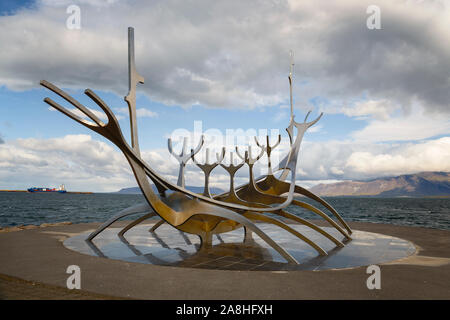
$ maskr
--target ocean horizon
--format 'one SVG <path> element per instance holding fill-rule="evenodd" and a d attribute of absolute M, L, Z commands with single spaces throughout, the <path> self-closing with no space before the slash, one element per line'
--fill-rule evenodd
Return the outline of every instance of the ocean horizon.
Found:
<path fill-rule="evenodd" d="M 138 194 L 103 193 L 81 194 L 35 193 L 28 193 L 22 192 L 18 193 L 0 192 L 0 227 L 10 227 L 22 225 L 39 225 L 43 223 L 54 223 L 68 221 L 76 223 L 103 222 L 125 208 L 144 202 L 144 197 Z M 404 197 L 390 198 L 362 197 L 324 197 L 342 216 L 346 221 L 369 222 L 450 230 L 450 198 L 408 198 Z M 290 206 L 286 210 L 305 219 L 322 219 L 316 215 L 301 208 Z M 301 200 L 312 204 L 326 213 L 330 213 L 324 207 L 312 200 L 302 197 Z M 134 216 L 127 216 L 126 220 L 132 219 Z"/>

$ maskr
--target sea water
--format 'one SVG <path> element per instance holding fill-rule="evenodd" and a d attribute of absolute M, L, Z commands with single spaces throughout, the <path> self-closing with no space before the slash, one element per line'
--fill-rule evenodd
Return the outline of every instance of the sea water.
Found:
<path fill-rule="evenodd" d="M 0 227 L 6 227 L 10 226 L 49 223 L 68 221 L 75 223 L 96 222 L 103 222 L 123 209 L 141 203 L 145 201 L 142 195 L 105 193 L 83 194 L 35 193 L 18 193 L 0 192 Z M 326 201 L 338 211 L 346 221 L 355 221 L 381 223 L 410 226 L 416 226 L 450 230 L 450 198 L 372 198 L 350 197 L 325 197 Z M 288 206 L 287 211 L 307 219 L 316 219 L 320 217 L 305 210 L 294 206 Z M 326 212 L 324 207 L 309 199 L 303 197 L 298 199 L 307 202 Z M 130 216 L 125 219 L 130 219 L 134 216 Z"/>

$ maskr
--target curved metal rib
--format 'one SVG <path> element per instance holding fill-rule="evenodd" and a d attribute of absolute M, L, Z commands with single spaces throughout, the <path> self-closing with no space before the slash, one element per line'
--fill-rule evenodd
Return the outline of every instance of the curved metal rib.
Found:
<path fill-rule="evenodd" d="M 290 213 L 283 210 L 273 213 L 292 220 L 293 220 L 310 228 L 321 234 L 330 240 L 338 246 L 343 248 L 344 244 L 343 243 L 321 228 L 318 226 L 308 221 Z"/>
<path fill-rule="evenodd" d="M 251 184 L 249 184 L 247 188 L 241 189 L 237 193 L 238 197 L 243 200 L 247 201 L 251 199 L 256 202 L 264 204 L 269 204 L 278 203 L 283 201 L 283 197 L 274 195 L 273 194 L 265 193 L 261 190 L 255 184 L 255 188 L 250 188 Z M 348 239 L 352 239 L 340 226 L 324 213 L 320 210 L 311 205 L 297 200 L 293 200 L 291 205 L 295 205 L 309 210 L 316 214 L 320 215 L 323 218 L 338 231 Z M 291 218 L 296 221 L 304 224 L 323 234 L 325 236 L 338 245 L 342 245 L 342 243 L 321 229 L 314 225 L 300 218 L 294 218 L 294 215 L 290 215 Z M 283 210 L 279 210 L 281 211 L 272 212 L 272 214 L 279 214 L 279 212 L 286 212 Z M 286 217 L 288 215 L 281 215 Z"/>
<path fill-rule="evenodd" d="M 145 211 L 151 210 L 151 209 L 147 203 L 143 203 L 145 204 L 140 204 L 123 210 L 111 218 L 109 219 L 93 232 L 88 236 L 86 240 L 91 241 L 101 232 L 108 227 L 113 223 L 123 217 Z"/>
<path fill-rule="evenodd" d="M 270 204 L 282 202 L 284 201 L 282 196 L 274 195 L 269 193 L 265 193 L 263 190 L 259 189 L 256 184 L 252 185 L 251 183 L 245 188 L 240 189 L 237 193 L 238 197 L 246 201 L 252 200 L 259 203 L 266 204 Z M 349 235 L 338 225 L 330 218 L 324 213 L 320 210 L 311 205 L 297 200 L 293 200 L 291 205 L 296 205 L 309 210 L 319 215 L 327 221 L 348 239 L 351 239 Z M 321 229 L 314 225 L 300 218 L 298 219 L 294 218 L 293 220 L 295 220 L 304 224 L 323 234 L 325 236 L 338 245 L 342 245 L 342 243 Z M 279 212 L 286 212 L 283 210 L 279 210 L 281 211 L 271 212 L 274 214 L 279 214 Z M 297 217 L 292 215 L 291 215 L 291 217 Z"/>
<path fill-rule="evenodd" d="M 125 227 L 118 233 L 121 236 L 123 236 L 126 232 L 132 228 L 145 220 L 154 216 L 156 216 L 156 213 L 152 212 L 147 214 L 146 214 L 137 219 L 130 223 Z"/>
<path fill-rule="evenodd" d="M 352 239 L 350 235 L 346 232 L 333 220 L 327 215 L 323 212 L 317 208 L 307 203 L 301 201 L 295 200 L 293 200 L 292 204 L 295 205 L 302 207 L 311 211 L 319 215 L 323 218 L 335 228 L 343 235 L 348 239 Z"/>
<path fill-rule="evenodd" d="M 245 217 L 232 211 L 226 210 L 229 212 L 222 212 L 224 211 L 219 212 L 209 213 L 200 213 L 203 214 L 221 217 L 231 220 L 235 221 L 240 224 L 246 227 L 255 233 L 270 246 L 274 249 L 283 257 L 290 263 L 299 264 L 297 260 L 289 253 L 285 249 L 280 246 L 265 233 L 252 222 Z"/>
<path fill-rule="evenodd" d="M 263 204 L 270 204 L 283 202 L 285 200 L 282 196 L 266 193 L 262 190 L 258 188 L 258 186 L 250 181 L 246 188 L 243 188 L 238 191 L 237 194 L 239 198 L 245 201 L 252 201 Z M 283 216 L 288 217 L 309 227 L 320 233 L 332 241 L 339 246 L 344 245 L 340 241 L 336 239 L 328 233 L 323 230 L 315 225 L 293 215 L 291 215 L 283 210 L 272 213 L 277 214 Z M 291 205 L 296 205 L 307 209 L 319 215 L 327 221 L 348 239 L 351 239 L 347 233 L 338 225 L 324 213 L 318 209 L 313 206 L 303 202 L 297 200 L 293 200 Z M 252 174 L 250 171 L 250 175 L 252 178 Z"/>
<path fill-rule="evenodd" d="M 67 94 L 62 90 L 50 83 L 44 80 L 39 83 L 43 86 L 54 92 L 76 107 L 79 110 L 94 122 L 94 123 L 88 121 L 76 115 L 70 111 L 66 109 L 54 101 L 50 98 L 46 97 L 44 101 L 56 109 L 77 122 L 93 130 L 100 126 L 106 125 L 100 120 L 92 113 L 85 107 L 72 97 Z"/>
<path fill-rule="evenodd" d="M 308 190 L 304 188 L 297 185 L 295 187 L 295 193 L 301 194 L 320 203 L 330 211 L 339 221 L 342 224 L 349 234 L 352 234 L 352 231 L 348 224 L 345 221 L 340 215 L 330 204 L 320 197 Z"/>
<path fill-rule="evenodd" d="M 153 226 L 151 226 L 153 227 L 149 229 L 149 232 L 155 232 L 157 228 L 158 228 L 163 224 L 165 223 L 165 220 L 161 220 L 159 221 Z"/>
<path fill-rule="evenodd" d="M 320 210 L 309 204 L 297 200 L 293 200 L 290 204 L 300 206 L 313 212 L 320 215 L 348 239 L 351 239 L 350 235 L 352 232 L 348 225 L 331 205 L 330 205 L 324 200 L 318 196 L 307 190 L 295 184 L 294 192 L 303 195 L 324 205 L 341 223 L 345 228 L 348 231 L 346 232 L 333 220 L 327 215 Z M 270 194 L 279 195 L 286 193 L 289 190 L 290 184 L 286 182 L 280 180 L 276 178 L 272 175 L 268 175 L 261 179 L 257 179 L 256 185 L 260 191 Z M 238 193 L 247 187 L 247 185 L 243 185 L 238 187 Z"/>
<path fill-rule="evenodd" d="M 301 233 L 294 229 L 277 219 L 256 213 L 252 212 L 247 212 L 243 215 L 253 220 L 257 220 L 271 223 L 278 226 L 299 238 L 315 249 L 319 254 L 320 255 L 327 255 L 326 251 L 322 249 L 319 245 L 316 244 L 308 238 L 301 234 Z"/>

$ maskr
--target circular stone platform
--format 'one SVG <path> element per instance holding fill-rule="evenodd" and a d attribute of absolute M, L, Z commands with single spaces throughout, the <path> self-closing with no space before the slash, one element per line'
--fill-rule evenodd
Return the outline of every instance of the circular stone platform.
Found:
<path fill-rule="evenodd" d="M 317 252 L 306 243 L 284 230 L 270 224 L 258 223 L 258 227 L 267 234 L 299 261 L 300 265 L 288 264 L 283 257 L 255 234 L 252 241 L 243 242 L 244 237 L 243 228 L 213 237 L 213 248 L 199 250 L 200 239 L 196 236 L 180 232 L 168 224 L 164 224 L 154 232 L 148 232 L 154 224 L 145 224 L 139 225 L 130 230 L 122 237 L 117 235 L 121 228 L 108 228 L 100 234 L 91 242 L 85 240 L 90 232 L 86 232 L 70 237 L 64 241 L 64 246 L 79 253 L 111 259 L 148 264 L 209 269 L 232 270 L 253 270 L 257 271 L 266 270 L 318 270 L 351 268 L 383 263 L 407 257 L 415 253 L 416 249 L 412 242 L 398 238 L 377 233 L 354 230 L 352 236 L 353 240 L 345 242 L 345 246 L 341 248 L 335 246 L 335 244 L 315 231 L 302 225 L 290 225 L 295 229 L 322 247 L 329 255 L 320 257 Z M 335 228 L 322 227 L 329 233 L 343 242 L 343 237 Z"/>

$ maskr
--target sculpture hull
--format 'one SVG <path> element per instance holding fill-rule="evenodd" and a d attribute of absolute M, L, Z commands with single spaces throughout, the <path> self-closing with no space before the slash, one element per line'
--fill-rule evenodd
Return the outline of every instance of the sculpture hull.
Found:
<path fill-rule="evenodd" d="M 181 212 L 185 212 L 197 206 L 196 211 L 204 211 L 204 213 L 199 213 L 194 215 L 188 219 L 182 224 L 174 227 L 184 232 L 201 236 L 209 233 L 214 234 L 218 234 L 228 232 L 242 227 L 242 225 L 234 221 L 208 214 L 208 211 L 211 210 L 207 204 L 205 207 L 205 204 L 196 200 L 191 199 L 185 195 L 177 192 L 167 197 L 167 198 L 164 202 L 169 205 L 174 209 Z"/>

